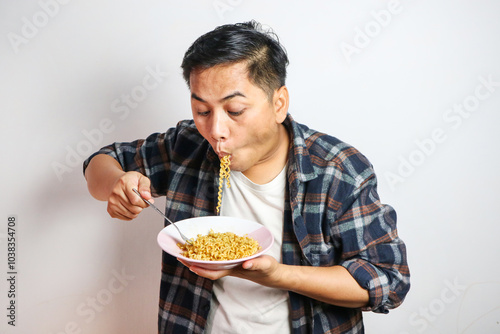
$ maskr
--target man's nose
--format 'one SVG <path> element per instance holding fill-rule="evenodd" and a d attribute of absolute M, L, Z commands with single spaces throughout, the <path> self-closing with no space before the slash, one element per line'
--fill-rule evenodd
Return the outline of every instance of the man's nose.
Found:
<path fill-rule="evenodd" d="M 227 139 L 229 133 L 227 121 L 227 117 L 224 111 L 214 111 L 212 114 L 211 135 L 214 140 L 221 141 Z"/>

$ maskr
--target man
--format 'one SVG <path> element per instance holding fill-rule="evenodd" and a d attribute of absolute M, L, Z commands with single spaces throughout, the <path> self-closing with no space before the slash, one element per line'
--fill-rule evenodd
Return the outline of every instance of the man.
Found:
<path fill-rule="evenodd" d="M 401 303 L 410 287 L 405 245 L 397 235 L 396 215 L 392 207 L 381 204 L 376 191 L 376 179 L 370 163 L 355 149 L 333 137 L 312 130 L 294 121 L 288 112 L 289 96 L 285 83 L 288 60 L 286 53 L 274 35 L 262 31 L 256 22 L 220 26 L 196 40 L 186 53 L 182 65 L 184 77 L 190 89 L 193 120 L 180 122 L 167 132 L 129 143 L 116 143 L 100 150 L 83 164 L 90 193 L 97 199 L 107 201 L 109 215 L 124 220 L 134 219 L 146 206 L 131 188 L 138 188 L 143 197 L 166 196 L 166 214 L 175 221 L 192 217 L 216 214 L 219 159 L 229 154 L 231 161 L 231 187 L 224 189 L 221 215 L 242 217 L 260 222 L 272 231 L 277 243 L 270 253 L 245 262 L 235 269 L 215 271 L 185 265 L 163 252 L 158 328 L 161 333 L 364 333 L 361 310 L 386 313 Z"/>

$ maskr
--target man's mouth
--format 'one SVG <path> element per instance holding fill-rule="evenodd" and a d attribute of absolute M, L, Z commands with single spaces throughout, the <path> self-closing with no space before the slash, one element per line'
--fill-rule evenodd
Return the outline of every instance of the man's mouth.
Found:
<path fill-rule="evenodd" d="M 217 155 L 218 155 L 220 159 L 224 157 L 225 156 L 229 156 L 230 161 L 231 159 L 231 155 L 229 153 L 225 152 L 218 152 Z"/>
<path fill-rule="evenodd" d="M 221 143 L 219 142 L 221 141 L 217 142 L 215 149 L 215 153 L 217 154 L 219 158 L 221 158 L 225 156 L 231 155 L 231 154 L 225 151 L 221 148 Z"/>

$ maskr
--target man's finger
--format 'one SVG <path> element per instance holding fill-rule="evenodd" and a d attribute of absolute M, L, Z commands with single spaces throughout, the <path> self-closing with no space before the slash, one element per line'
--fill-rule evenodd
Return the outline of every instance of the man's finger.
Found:
<path fill-rule="evenodd" d="M 138 190 L 141 195 L 147 200 L 149 200 L 153 203 L 152 198 L 150 187 L 150 182 L 149 178 L 145 177 L 140 177 L 139 179 L 138 186 Z"/>
<path fill-rule="evenodd" d="M 132 205 L 127 201 L 123 200 L 119 200 L 118 203 L 113 204 L 108 202 L 108 211 L 110 214 L 114 214 L 118 217 L 113 217 L 125 220 L 131 220 L 137 217 L 140 212 L 142 212 L 143 208 L 136 206 Z"/>
<path fill-rule="evenodd" d="M 246 270 L 261 270 L 263 271 L 268 270 L 272 267 L 273 261 L 272 257 L 268 255 L 263 255 L 256 258 L 249 260 L 248 260 L 243 263 L 242 264 L 242 268 Z"/>
<path fill-rule="evenodd" d="M 147 207 L 148 205 L 139 195 L 132 190 L 135 186 L 131 187 L 126 189 L 127 195 L 127 201 L 129 205 L 140 207 L 142 209 Z"/>

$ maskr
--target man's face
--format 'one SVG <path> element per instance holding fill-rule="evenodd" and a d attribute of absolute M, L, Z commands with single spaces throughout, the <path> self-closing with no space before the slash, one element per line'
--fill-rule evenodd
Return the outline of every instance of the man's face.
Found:
<path fill-rule="evenodd" d="M 279 141 L 281 123 L 284 119 L 283 111 L 277 113 L 276 100 L 269 101 L 267 94 L 259 87 L 249 81 L 246 63 L 237 63 L 229 65 L 220 65 L 205 70 L 193 71 L 190 77 L 191 103 L 194 122 L 199 132 L 211 145 L 220 158 L 226 155 L 231 155 L 231 169 L 243 172 L 256 165 L 272 159 Z"/>

